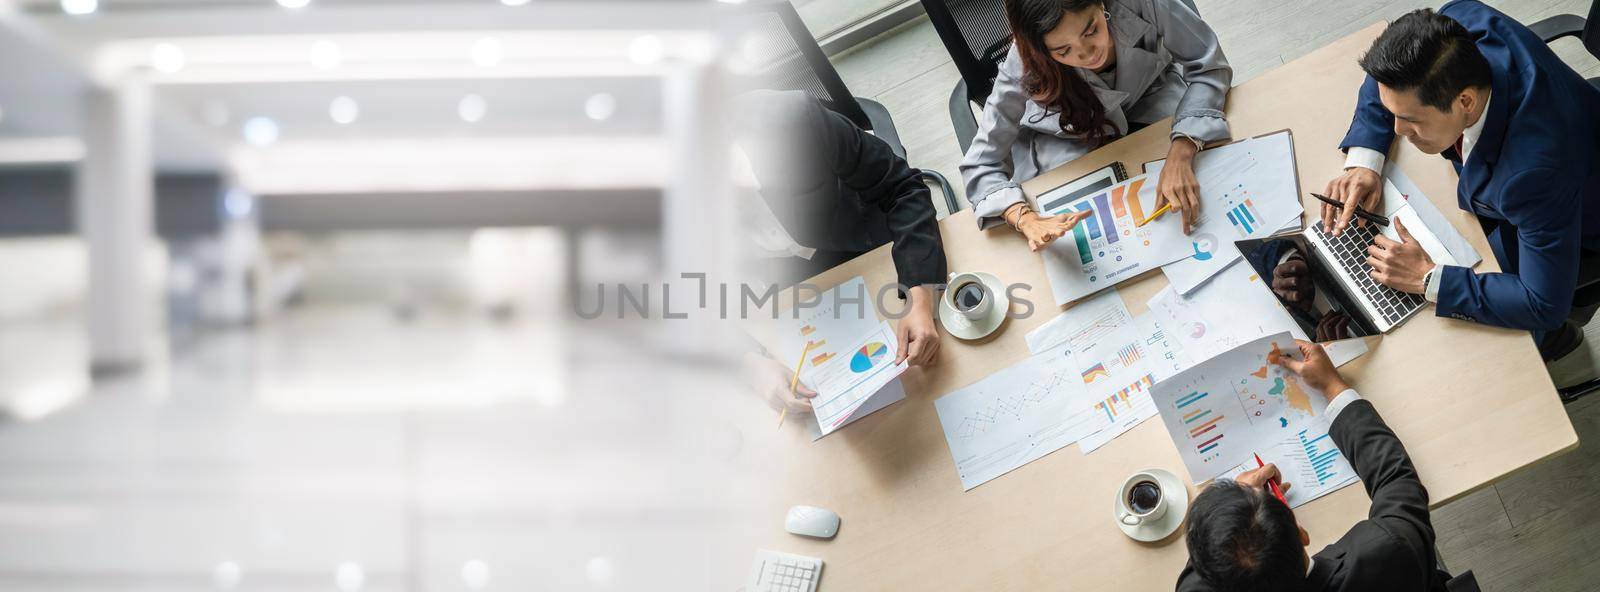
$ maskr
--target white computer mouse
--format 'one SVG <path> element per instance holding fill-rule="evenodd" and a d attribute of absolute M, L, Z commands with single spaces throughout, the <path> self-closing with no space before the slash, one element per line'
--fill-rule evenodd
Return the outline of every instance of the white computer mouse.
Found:
<path fill-rule="evenodd" d="M 840 523 L 840 517 L 835 513 L 829 510 L 817 507 L 800 505 L 792 507 L 788 510 L 785 522 L 785 527 L 788 532 L 799 535 L 824 539 L 830 539 L 837 534 Z"/>

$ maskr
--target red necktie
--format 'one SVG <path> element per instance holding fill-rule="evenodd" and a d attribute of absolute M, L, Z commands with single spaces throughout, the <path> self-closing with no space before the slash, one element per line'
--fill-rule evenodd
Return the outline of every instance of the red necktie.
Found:
<path fill-rule="evenodd" d="M 1457 154 L 1457 161 L 1464 161 L 1463 145 L 1464 133 L 1456 140 L 1453 147 Z"/>

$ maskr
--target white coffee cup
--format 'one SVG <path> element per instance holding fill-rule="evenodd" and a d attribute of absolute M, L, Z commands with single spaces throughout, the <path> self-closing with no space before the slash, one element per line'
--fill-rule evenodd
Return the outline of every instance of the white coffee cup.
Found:
<path fill-rule="evenodd" d="M 1120 489 L 1116 507 L 1118 520 L 1123 524 L 1129 526 L 1136 526 L 1160 520 L 1166 513 L 1168 506 L 1165 493 L 1160 482 L 1156 476 L 1148 472 L 1139 472 L 1128 477 Z"/>
<path fill-rule="evenodd" d="M 994 305 L 995 296 L 975 273 L 964 273 L 954 274 L 948 284 L 943 296 L 946 301 L 946 305 L 968 319 L 977 321 L 988 317 Z M 969 293 L 973 287 L 978 290 L 979 301 L 971 307 L 963 308 L 958 298 L 965 287 Z"/>

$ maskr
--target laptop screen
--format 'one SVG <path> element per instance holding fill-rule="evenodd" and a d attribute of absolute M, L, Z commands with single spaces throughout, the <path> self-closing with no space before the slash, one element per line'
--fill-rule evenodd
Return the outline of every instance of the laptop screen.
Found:
<path fill-rule="evenodd" d="M 1326 262 L 1314 252 L 1308 240 L 1297 231 L 1260 239 L 1241 240 L 1235 243 L 1247 262 L 1251 265 L 1305 333 L 1318 343 L 1377 334 L 1377 329 L 1353 298 L 1336 273 L 1326 268 Z"/>

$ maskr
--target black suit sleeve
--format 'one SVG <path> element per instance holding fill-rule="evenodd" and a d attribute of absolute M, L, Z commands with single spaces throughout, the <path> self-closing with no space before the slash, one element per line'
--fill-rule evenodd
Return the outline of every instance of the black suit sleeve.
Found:
<path fill-rule="evenodd" d="M 1435 535 L 1429 515 L 1428 495 L 1403 445 L 1382 419 L 1372 404 L 1364 400 L 1357 400 L 1346 406 L 1332 424 L 1329 434 L 1339 449 L 1354 467 L 1372 501 L 1368 520 L 1388 533 L 1410 557 L 1403 558 L 1405 563 L 1415 563 L 1419 574 L 1432 573 L 1436 564 L 1434 551 Z"/>
<path fill-rule="evenodd" d="M 826 165 L 844 186 L 856 193 L 866 206 L 876 208 L 885 213 L 893 243 L 892 252 L 900 283 L 906 287 L 945 282 L 947 266 L 929 188 L 921 180 L 920 173 L 895 153 L 886 142 L 860 129 L 843 116 L 825 109 L 817 100 L 807 101 L 811 119 L 819 123 L 812 129 L 819 129 L 819 154 L 824 157 Z"/>

